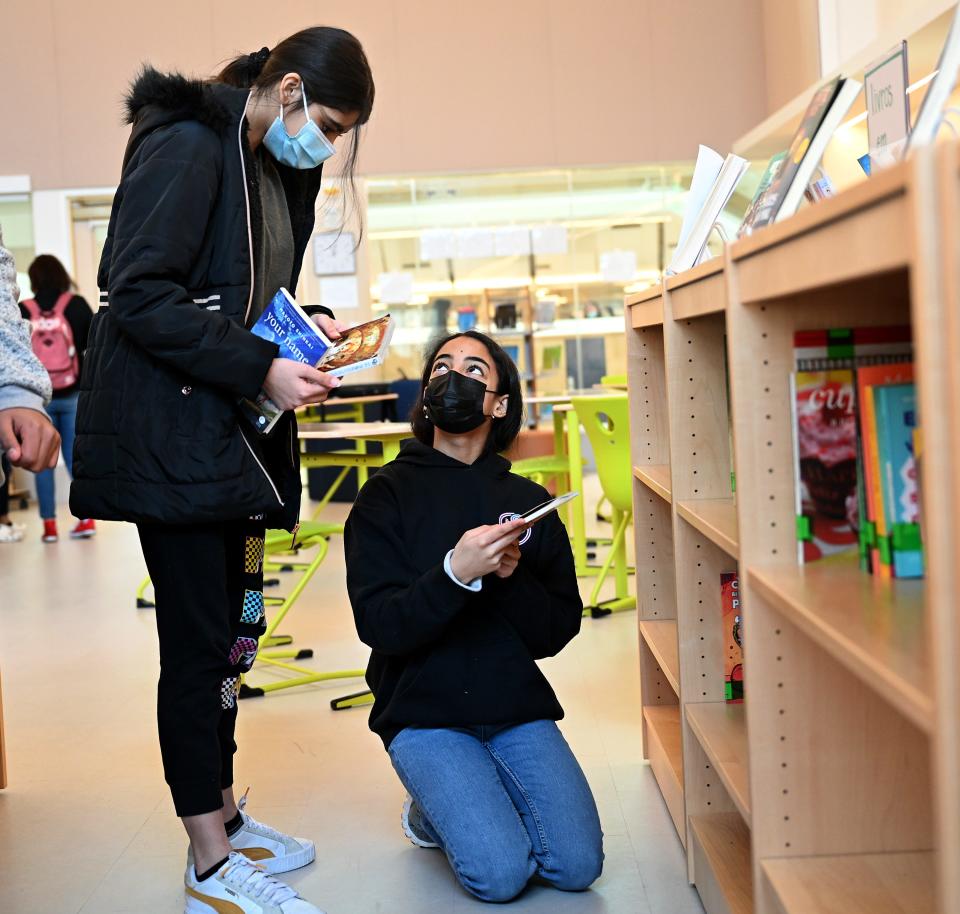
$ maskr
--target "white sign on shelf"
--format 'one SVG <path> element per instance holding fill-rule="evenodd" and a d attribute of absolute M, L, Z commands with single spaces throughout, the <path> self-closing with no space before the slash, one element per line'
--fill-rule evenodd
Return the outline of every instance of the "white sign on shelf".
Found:
<path fill-rule="evenodd" d="M 637 272 L 637 257 L 634 251 L 615 250 L 601 253 L 600 258 L 600 271 L 604 280 L 608 282 L 627 282 L 632 280 Z"/>
<path fill-rule="evenodd" d="M 457 255 L 457 241 L 455 231 L 447 229 L 429 229 L 421 232 L 419 242 L 420 261 L 427 261 L 447 259 L 454 259 Z"/>
<path fill-rule="evenodd" d="M 872 172 L 875 165 L 878 169 L 900 158 L 910 132 L 909 98 L 906 93 L 907 81 L 907 41 L 901 41 L 897 46 L 866 69 L 864 79 L 864 93 L 867 115 L 868 144 Z"/>
<path fill-rule="evenodd" d="M 382 304 L 405 304 L 410 302 L 413 296 L 414 277 L 412 273 L 406 272 L 388 272 L 379 274 L 379 282 L 380 290 L 379 297 Z"/>
<path fill-rule="evenodd" d="M 461 258 L 489 258 L 495 256 L 495 241 L 494 232 L 489 229 L 477 229 L 471 228 L 458 230 L 456 235 L 457 241 L 457 256 Z"/>
<path fill-rule="evenodd" d="M 495 256 L 528 256 L 531 252 L 531 229 L 527 226 L 513 226 L 496 229 L 495 234 Z"/>
<path fill-rule="evenodd" d="M 315 274 L 320 276 L 356 274 L 356 258 L 355 253 L 356 241 L 353 232 L 321 232 L 314 235 L 314 266 Z"/>
<path fill-rule="evenodd" d="M 324 277 L 320 279 L 320 288 L 321 304 L 335 311 L 347 309 L 353 309 L 359 307 L 359 288 L 356 276 L 345 276 Z"/>
<path fill-rule="evenodd" d="M 532 228 L 532 247 L 535 254 L 549 255 L 554 254 L 568 254 L 568 232 L 566 226 L 556 225 L 544 225 Z"/>

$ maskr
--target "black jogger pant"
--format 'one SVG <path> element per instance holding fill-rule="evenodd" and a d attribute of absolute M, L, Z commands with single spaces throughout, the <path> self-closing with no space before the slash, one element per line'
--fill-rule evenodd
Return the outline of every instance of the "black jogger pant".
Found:
<path fill-rule="evenodd" d="M 154 586 L 161 669 L 158 690 L 158 724 L 163 767 L 178 816 L 193 816 L 222 809 L 222 790 L 233 784 L 234 733 L 240 675 L 248 670 L 255 659 L 259 638 L 265 629 L 263 584 L 264 522 L 249 520 L 200 525 L 139 524 L 138 529 L 145 561 Z"/>

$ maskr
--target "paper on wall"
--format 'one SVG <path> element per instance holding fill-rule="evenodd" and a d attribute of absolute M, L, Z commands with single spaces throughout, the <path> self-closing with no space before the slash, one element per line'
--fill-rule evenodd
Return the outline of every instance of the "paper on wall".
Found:
<path fill-rule="evenodd" d="M 531 252 L 531 229 L 527 226 L 513 226 L 496 229 L 495 234 L 495 256 L 528 256 Z"/>
<path fill-rule="evenodd" d="M 388 272 L 379 274 L 379 282 L 380 290 L 379 297 L 382 304 L 405 304 L 410 302 L 413 296 L 413 285 L 414 277 L 412 273 L 406 272 Z"/>
<path fill-rule="evenodd" d="M 320 278 L 320 291 L 321 303 L 335 312 L 338 310 L 351 309 L 359 307 L 359 288 L 356 276 L 338 276 Z"/>
<path fill-rule="evenodd" d="M 547 255 L 554 254 L 568 254 L 568 232 L 566 227 L 561 225 L 544 225 L 532 228 L 532 245 L 534 253 Z"/>
<path fill-rule="evenodd" d="M 493 231 L 489 229 L 471 229 L 459 229 L 456 234 L 457 240 L 457 255 L 461 258 L 489 258 L 495 256 L 495 240 Z"/>
<path fill-rule="evenodd" d="M 338 232 L 321 232 L 314 235 L 313 249 L 315 274 L 319 276 L 356 274 L 356 258 L 355 253 L 356 241 L 353 232 Z"/>
<path fill-rule="evenodd" d="M 633 279 L 637 272 L 637 257 L 635 251 L 615 250 L 602 253 L 600 257 L 600 269 L 603 279 L 608 282 L 627 282 Z"/>
<path fill-rule="evenodd" d="M 429 229 L 421 232 L 419 242 L 420 261 L 427 261 L 445 259 L 452 259 L 457 256 L 457 243 L 455 231 L 446 229 Z"/>

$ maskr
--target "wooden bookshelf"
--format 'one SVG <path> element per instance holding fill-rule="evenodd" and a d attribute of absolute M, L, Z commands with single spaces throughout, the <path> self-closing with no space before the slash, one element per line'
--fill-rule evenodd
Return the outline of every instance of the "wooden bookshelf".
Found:
<path fill-rule="evenodd" d="M 730 498 L 694 500 L 677 503 L 677 514 L 693 526 L 730 556 L 736 558 L 738 553 L 737 515 L 734 499 Z"/>
<path fill-rule="evenodd" d="M 935 885 L 936 879 L 934 856 L 931 852 L 920 852 L 765 860 L 762 864 L 763 873 L 773 890 L 782 910 L 788 914 L 911 914 L 933 914 L 937 911 Z"/>
<path fill-rule="evenodd" d="M 668 464 L 662 465 L 634 466 L 634 475 L 636 479 L 643 483 L 668 503 L 672 502 L 672 496 L 670 478 L 670 468 Z"/>
<path fill-rule="evenodd" d="M 679 697 L 679 659 L 676 622 L 672 620 L 652 621 L 641 620 L 639 624 L 641 636 L 666 677 L 675 694 Z M 679 727 L 679 716 L 677 719 Z"/>
<path fill-rule="evenodd" d="M 674 815 L 679 788 L 658 761 L 658 780 L 687 848 L 688 872 L 709 914 L 737 912 L 764 914 L 949 914 L 960 909 L 960 581 L 960 477 L 954 464 L 960 447 L 960 257 L 960 144 L 944 143 L 783 221 L 727 246 L 723 256 L 666 281 L 627 308 L 628 381 L 631 405 L 641 672 L 647 756 L 666 755 L 664 731 L 679 737 L 681 821 Z M 798 565 L 790 392 L 795 330 L 912 324 L 923 433 L 922 492 L 926 581 L 879 580 L 860 570 L 854 554 Z M 744 704 L 724 702 L 724 657 L 730 640 L 721 623 L 720 574 L 739 571 L 745 661 Z M 642 308 L 657 307 L 656 322 Z"/>
<path fill-rule="evenodd" d="M 724 702 L 703 702 L 686 704 L 686 717 L 695 735 L 745 822 L 749 827 L 750 817 L 748 770 L 748 749 L 745 717 L 743 706 Z"/>
<path fill-rule="evenodd" d="M 682 757 L 679 706 L 675 705 L 660 706 L 644 706 L 643 714 L 647 735 L 648 756 L 651 767 L 679 835 L 681 843 L 685 843 Z"/>
<path fill-rule="evenodd" d="M 663 325 L 663 304 L 661 283 L 644 290 L 627 297 L 626 302 L 626 310 L 630 318 L 631 326 L 635 329 Z"/>

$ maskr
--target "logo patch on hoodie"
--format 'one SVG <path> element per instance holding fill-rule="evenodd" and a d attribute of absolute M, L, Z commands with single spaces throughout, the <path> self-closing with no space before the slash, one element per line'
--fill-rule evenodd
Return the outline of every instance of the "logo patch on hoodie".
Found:
<path fill-rule="evenodd" d="M 500 515 L 499 524 L 505 524 L 520 518 L 521 515 L 513 512 L 506 512 Z M 527 542 L 528 542 L 532 535 L 533 528 L 531 525 L 524 533 L 517 543 L 521 546 Z"/>

